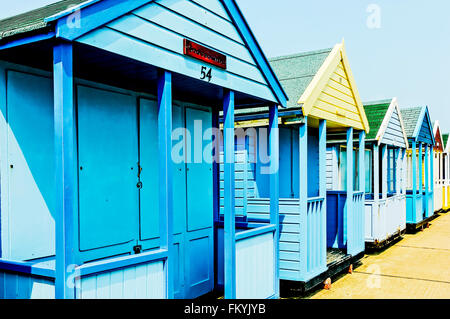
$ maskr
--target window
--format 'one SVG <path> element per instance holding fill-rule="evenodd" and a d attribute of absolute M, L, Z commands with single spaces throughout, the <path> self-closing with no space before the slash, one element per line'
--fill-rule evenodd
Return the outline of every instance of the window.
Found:
<path fill-rule="evenodd" d="M 396 179 L 397 175 L 396 168 L 396 150 L 394 149 L 388 149 L 387 160 L 388 161 L 387 166 L 387 171 L 388 175 L 387 178 L 388 190 L 388 194 L 392 194 L 396 192 Z"/>

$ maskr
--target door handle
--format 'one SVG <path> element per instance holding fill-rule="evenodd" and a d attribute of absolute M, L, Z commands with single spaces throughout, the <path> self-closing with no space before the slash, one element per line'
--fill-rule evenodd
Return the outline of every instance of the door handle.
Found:
<path fill-rule="evenodd" d="M 137 184 L 137 188 L 140 189 L 144 188 L 143 187 L 143 184 L 140 180 Z"/>

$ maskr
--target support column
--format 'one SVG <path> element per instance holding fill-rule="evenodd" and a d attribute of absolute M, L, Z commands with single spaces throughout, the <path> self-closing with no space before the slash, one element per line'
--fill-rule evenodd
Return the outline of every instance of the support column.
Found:
<path fill-rule="evenodd" d="M 234 119 L 234 91 L 225 91 L 223 103 L 224 131 L 224 218 L 224 281 L 225 299 L 236 299 L 236 250 L 235 227 L 235 160 Z"/>
<path fill-rule="evenodd" d="M 408 175 L 407 168 L 407 162 L 406 149 L 402 149 L 401 154 L 402 152 L 402 191 L 402 195 L 406 195 L 407 183 L 407 173 Z"/>
<path fill-rule="evenodd" d="M 78 251 L 77 240 L 76 220 L 78 212 L 78 195 L 76 125 L 76 114 L 74 100 L 73 61 L 73 48 L 71 44 L 65 43 L 59 43 L 53 47 L 54 113 L 55 153 L 55 178 L 56 182 L 55 219 L 56 268 L 55 295 L 56 299 L 75 299 L 75 289 L 74 282 L 68 282 L 73 275 L 75 260 L 75 252 Z"/>
<path fill-rule="evenodd" d="M 322 206 L 321 232 L 320 243 L 320 255 L 319 264 L 325 268 L 327 264 L 327 241 L 326 239 L 327 233 L 326 224 L 327 226 L 326 214 L 327 210 L 326 201 L 327 194 L 326 185 L 326 146 L 327 124 L 326 120 L 320 120 L 319 123 L 319 197 L 324 198 Z"/>
<path fill-rule="evenodd" d="M 278 298 L 280 293 L 279 266 L 279 141 L 278 118 L 278 105 L 274 105 L 270 107 L 269 114 L 269 137 L 270 159 L 270 223 L 276 225 L 276 230 L 274 234 L 274 262 L 275 266 L 274 285 L 275 297 Z"/>
<path fill-rule="evenodd" d="M 299 125 L 299 193 L 300 237 L 300 271 L 301 275 L 305 275 L 307 270 L 307 230 L 308 232 L 307 223 L 307 216 L 308 186 L 307 182 L 308 178 L 308 155 L 308 136 L 307 117 L 304 117 L 304 122 Z"/>
<path fill-rule="evenodd" d="M 353 218 L 354 220 L 353 211 L 353 180 L 354 176 L 353 153 L 353 128 L 349 127 L 347 130 L 347 164 L 347 192 L 346 209 L 344 217 L 344 242 L 347 242 L 347 250 L 348 248 L 348 243 L 352 242 L 353 236 Z"/>
<path fill-rule="evenodd" d="M 172 188 L 173 182 L 171 153 L 172 149 L 172 141 L 171 137 L 172 131 L 172 75 L 169 71 L 160 70 L 158 73 L 157 90 L 158 96 L 158 142 L 159 164 L 159 178 L 160 182 L 159 195 L 160 238 L 160 248 L 168 251 L 168 257 L 166 263 L 167 299 L 174 299 L 174 262 L 172 254 L 173 240 L 173 199 Z"/>
<path fill-rule="evenodd" d="M 395 170 L 396 180 L 395 184 L 396 194 L 399 195 L 401 194 L 401 182 L 402 162 L 402 151 L 400 148 L 396 148 L 395 151 L 395 161 L 396 165 Z"/>
<path fill-rule="evenodd" d="M 433 160 L 433 158 L 429 156 L 429 149 L 428 145 L 424 144 L 425 152 L 425 201 L 426 205 L 425 210 L 427 218 L 429 216 L 430 216 L 429 207 L 429 203 L 430 197 L 429 199 L 430 190 L 429 192 L 430 184 L 430 164 Z"/>
<path fill-rule="evenodd" d="M 430 188 L 430 190 L 428 194 L 429 197 L 431 202 L 431 211 L 427 211 L 427 217 L 432 216 L 434 213 L 434 175 L 433 171 L 434 163 L 433 164 L 434 154 L 433 145 L 431 145 L 429 146 L 430 158 L 430 177 L 431 181 L 429 182 Z"/>
<path fill-rule="evenodd" d="M 218 246 L 218 229 L 215 224 L 219 221 L 220 207 L 220 141 L 221 143 L 220 137 L 219 108 L 214 108 L 212 112 L 212 127 L 214 131 L 214 137 L 213 146 L 214 150 L 213 171 L 213 214 L 214 236 L 214 252 L 218 252 L 218 250 L 223 248 Z M 214 282 L 217 283 L 218 281 L 218 271 L 219 267 L 218 262 L 218 258 L 214 258 Z"/>
<path fill-rule="evenodd" d="M 382 180 L 382 199 L 385 200 L 387 199 L 387 195 L 388 185 L 387 181 L 388 173 L 387 167 L 388 161 L 388 152 L 387 145 L 383 145 L 381 146 L 382 158 L 382 170 L 381 174 Z"/>
<path fill-rule="evenodd" d="M 380 173 L 379 164 L 379 147 L 376 141 L 373 145 L 373 167 L 374 167 L 373 176 L 374 190 L 373 188 L 374 197 L 374 201 L 377 208 L 379 204 L 380 187 L 379 186 Z"/>
<path fill-rule="evenodd" d="M 424 176 L 423 167 L 423 144 L 419 142 L 418 162 L 419 168 L 419 178 L 418 187 L 420 194 L 423 194 L 423 179 L 424 181 L 423 174 Z"/>
<path fill-rule="evenodd" d="M 418 176 L 417 167 L 417 158 L 416 141 L 412 141 L 412 152 L 411 156 L 412 160 L 412 170 L 411 174 L 412 180 L 412 193 L 413 191 L 412 200 L 412 212 L 411 214 L 413 223 L 415 220 L 416 213 L 417 209 L 417 191 L 418 187 L 417 182 L 417 174 Z"/>
<path fill-rule="evenodd" d="M 363 192 L 365 192 L 365 131 L 361 131 L 359 134 L 359 190 Z"/>

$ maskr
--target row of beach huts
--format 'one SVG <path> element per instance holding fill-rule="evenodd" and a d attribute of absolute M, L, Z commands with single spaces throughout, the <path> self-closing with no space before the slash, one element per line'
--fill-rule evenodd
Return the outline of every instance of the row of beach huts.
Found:
<path fill-rule="evenodd" d="M 223 291 L 224 298 L 280 298 L 280 286 L 307 291 L 323 284 L 326 279 L 348 269 L 362 257 L 366 250 L 385 247 L 405 233 L 425 228 L 437 213 L 450 209 L 450 143 L 437 122 L 432 122 L 427 106 L 407 108 L 394 98 L 362 104 L 343 43 L 328 49 L 275 58 L 268 61 L 234 0 L 66 0 L 0 21 L 0 299 L 52 298 L 65 299 L 115 298 L 194 298 Z"/>

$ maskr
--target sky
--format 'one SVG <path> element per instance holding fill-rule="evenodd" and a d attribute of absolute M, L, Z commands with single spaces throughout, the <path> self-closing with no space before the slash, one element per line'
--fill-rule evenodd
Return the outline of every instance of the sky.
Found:
<path fill-rule="evenodd" d="M 344 39 L 350 64 L 362 101 L 370 101 L 397 97 L 400 107 L 408 107 L 428 105 L 432 120 L 439 120 L 443 132 L 450 132 L 450 60 L 449 56 L 450 48 L 450 0 L 371 0 L 348 0 L 344 1 L 328 0 L 236 0 L 267 57 L 271 57 L 332 47 Z M 57 1 L 47 0 L 0 0 L 0 19 L 36 8 Z"/>

